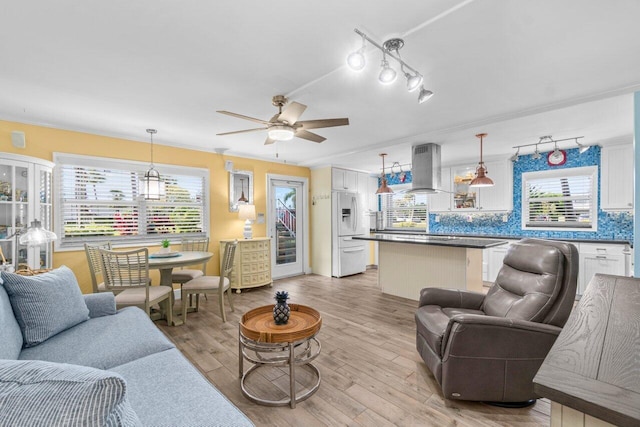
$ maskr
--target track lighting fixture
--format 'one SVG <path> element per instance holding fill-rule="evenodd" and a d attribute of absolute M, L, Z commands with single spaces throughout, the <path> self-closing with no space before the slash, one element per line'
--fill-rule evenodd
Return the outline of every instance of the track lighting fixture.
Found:
<path fill-rule="evenodd" d="M 590 146 L 583 145 L 578 142 L 577 138 L 575 138 L 575 142 L 576 144 L 579 148 L 579 153 L 582 154 L 589 150 Z"/>
<path fill-rule="evenodd" d="M 408 92 L 416 92 L 420 87 L 418 98 L 420 104 L 433 97 L 433 92 L 425 89 L 423 85 L 424 79 L 422 74 L 410 66 L 402 60 L 399 51 L 404 45 L 404 41 L 399 38 L 393 38 L 386 41 L 381 46 L 357 29 L 353 30 L 362 37 L 362 44 L 360 48 L 347 56 L 347 63 L 350 68 L 355 71 L 361 71 L 365 66 L 366 62 L 364 54 L 365 41 L 367 41 L 372 45 L 381 50 L 383 55 L 381 63 L 381 70 L 378 77 L 381 84 L 390 85 L 397 79 L 397 72 L 390 65 L 386 57 L 390 57 L 397 61 L 403 74 L 406 79 Z"/>
<path fill-rule="evenodd" d="M 556 140 L 555 140 L 549 135 L 539 137 L 539 141 L 535 143 L 519 145 L 511 148 L 517 149 L 516 153 L 510 157 L 510 161 L 517 162 L 520 154 L 520 148 L 524 147 L 535 146 L 535 150 L 531 158 L 538 160 L 542 157 L 539 150 L 539 145 L 554 143 L 554 149 L 550 155 L 552 157 L 548 160 L 552 162 L 556 161 L 556 162 L 560 161 L 560 157 L 566 155 L 562 153 L 565 151 L 558 148 L 558 143 L 566 141 L 574 141 L 578 148 L 579 153 L 582 154 L 589 150 L 590 146 L 581 144 L 578 140 L 585 137 L 584 136 L 574 137 Z"/>
<path fill-rule="evenodd" d="M 383 59 L 381 65 L 382 69 L 379 75 L 379 82 L 386 85 L 395 82 L 397 75 L 396 71 L 390 67 L 388 62 L 384 53 L 383 54 Z"/>
<path fill-rule="evenodd" d="M 538 144 L 536 144 L 536 147 L 534 152 L 532 156 L 533 159 L 537 160 L 541 158 L 542 157 L 539 151 L 538 150 Z"/>
<path fill-rule="evenodd" d="M 347 63 L 353 71 L 362 71 L 366 64 L 364 53 L 365 47 L 365 38 L 363 35 L 362 40 L 362 44 L 361 48 L 356 51 L 352 52 L 347 58 Z"/>
<path fill-rule="evenodd" d="M 483 138 L 487 136 L 486 132 L 475 135 L 480 139 L 480 159 L 479 164 L 476 169 L 476 177 L 469 183 L 469 187 L 489 187 L 495 185 L 493 181 L 486 175 L 488 171 L 485 166 L 483 160 Z"/>

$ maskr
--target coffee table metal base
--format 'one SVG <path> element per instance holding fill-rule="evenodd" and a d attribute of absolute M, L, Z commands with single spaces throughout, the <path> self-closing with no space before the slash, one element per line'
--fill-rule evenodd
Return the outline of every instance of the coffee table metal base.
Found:
<path fill-rule="evenodd" d="M 245 337 L 240 332 L 239 337 L 239 373 L 241 377 L 241 389 L 244 396 L 253 402 L 268 406 L 283 406 L 290 405 L 291 408 L 295 408 L 296 404 L 308 398 L 318 390 L 321 380 L 320 372 L 311 362 L 320 354 L 321 346 L 319 341 L 313 336 L 299 341 L 287 343 L 271 343 L 257 342 Z M 290 387 L 289 398 L 280 400 L 273 400 L 257 397 L 248 390 L 245 384 L 250 375 L 265 366 L 289 366 Z M 307 365 L 314 373 L 317 378 L 310 388 L 301 395 L 296 396 L 295 366 Z M 244 358 L 254 364 L 245 373 L 243 368 Z"/>

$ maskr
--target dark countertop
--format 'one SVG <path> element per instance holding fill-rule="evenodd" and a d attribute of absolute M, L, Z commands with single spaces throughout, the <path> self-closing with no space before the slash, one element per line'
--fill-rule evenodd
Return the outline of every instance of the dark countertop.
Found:
<path fill-rule="evenodd" d="M 512 240 L 517 240 L 527 238 L 537 238 L 549 240 L 554 240 L 579 243 L 592 243 L 615 244 L 629 244 L 632 248 L 634 243 L 627 240 L 623 240 L 587 239 L 563 238 L 525 236 L 503 235 L 486 235 L 460 234 L 452 233 L 446 234 L 430 233 L 426 234 L 423 232 L 399 231 L 388 230 L 380 231 L 370 230 L 371 234 L 407 235 L 412 236 L 416 235 L 421 236 L 448 237 L 452 237 L 476 239 L 496 239 L 501 240 L 505 239 Z"/>
<path fill-rule="evenodd" d="M 471 238 L 467 236 L 454 236 L 415 234 L 400 234 L 378 233 L 373 233 L 368 236 L 354 236 L 353 240 L 364 240 L 391 243 L 402 243 L 428 245 L 481 249 L 502 245 L 508 243 L 507 241 L 487 238 Z"/>

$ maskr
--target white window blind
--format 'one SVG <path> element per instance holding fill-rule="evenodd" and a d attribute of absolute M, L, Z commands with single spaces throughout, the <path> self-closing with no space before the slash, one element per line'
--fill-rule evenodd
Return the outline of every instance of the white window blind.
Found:
<path fill-rule="evenodd" d="M 165 182 L 166 196 L 162 201 L 148 201 L 141 197 L 140 179 L 149 166 L 143 163 L 57 154 L 56 159 L 57 187 L 56 232 L 60 238 L 58 244 L 59 248 L 73 248 L 82 246 L 86 242 L 109 240 L 114 243 L 158 241 L 160 233 L 163 239 L 179 238 L 186 234 L 195 236 L 206 235 L 208 220 L 208 207 L 205 201 L 208 185 L 208 170 L 195 168 L 155 165 Z"/>
<path fill-rule="evenodd" d="M 541 228 L 554 229 L 580 229 L 592 231 L 596 231 L 597 225 L 597 166 L 585 167 L 537 172 L 523 173 L 523 229 L 537 229 Z"/>
<path fill-rule="evenodd" d="M 401 188 L 394 186 L 394 193 L 382 194 L 381 196 L 384 224 L 385 229 L 412 229 L 427 230 L 427 197 L 426 193 L 407 193 L 402 191 L 405 186 Z"/>

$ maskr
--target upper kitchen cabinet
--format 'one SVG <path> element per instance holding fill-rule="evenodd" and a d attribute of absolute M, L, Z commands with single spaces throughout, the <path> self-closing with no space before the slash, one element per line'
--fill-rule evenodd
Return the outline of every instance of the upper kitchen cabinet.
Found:
<path fill-rule="evenodd" d="M 332 168 L 332 189 L 340 191 L 349 191 L 358 192 L 358 172 L 339 168 Z"/>
<path fill-rule="evenodd" d="M 442 192 L 435 193 L 428 196 L 429 211 L 433 213 L 440 212 L 450 212 L 452 209 L 452 202 L 451 187 L 452 183 L 451 174 L 451 168 L 441 168 L 441 188 Z"/>
<path fill-rule="evenodd" d="M 622 145 L 606 146 L 601 148 L 601 210 L 632 210 L 634 203 L 633 191 L 634 173 L 634 158 L 633 145 L 629 144 Z"/>
<path fill-rule="evenodd" d="M 487 176 L 493 180 L 495 185 L 492 187 L 479 188 L 469 187 L 470 182 L 474 179 L 475 175 L 476 166 L 460 166 L 451 168 L 451 178 L 453 198 L 451 207 L 451 211 L 511 211 L 513 207 L 512 170 L 512 166 L 511 162 L 507 160 L 497 161 L 484 162 L 487 169 Z"/>

